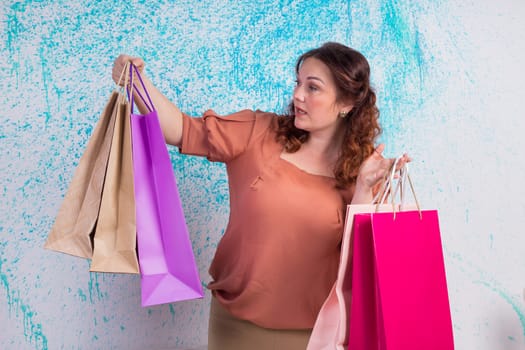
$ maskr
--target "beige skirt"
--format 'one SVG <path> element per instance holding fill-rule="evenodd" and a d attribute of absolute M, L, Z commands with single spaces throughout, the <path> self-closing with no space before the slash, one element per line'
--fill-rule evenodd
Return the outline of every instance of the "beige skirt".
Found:
<path fill-rule="evenodd" d="M 208 350 L 305 350 L 311 333 L 311 329 L 305 330 L 292 330 L 270 329 L 263 328 L 247 321 L 239 319 L 233 316 L 212 296 L 208 335 Z"/>

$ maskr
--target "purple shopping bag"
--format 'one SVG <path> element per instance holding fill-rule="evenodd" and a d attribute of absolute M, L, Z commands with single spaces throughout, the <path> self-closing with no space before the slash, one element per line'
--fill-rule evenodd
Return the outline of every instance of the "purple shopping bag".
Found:
<path fill-rule="evenodd" d="M 147 96 L 147 101 L 143 98 L 143 102 L 150 110 L 149 114 L 141 115 L 131 112 L 133 162 L 136 208 L 136 217 L 138 252 L 141 277 L 142 306 L 147 306 L 203 297 L 203 291 L 191 244 L 171 163 L 156 111 L 135 66 L 130 65 L 131 78 L 136 73 Z M 132 106 L 133 98 L 131 93 Z M 139 96 L 139 91 L 135 89 Z"/>
<path fill-rule="evenodd" d="M 359 214 L 354 217 L 354 251 L 352 283 L 353 287 L 349 333 L 349 348 L 355 350 L 414 350 L 418 349 L 439 350 L 454 350 L 452 325 L 437 211 L 433 210 L 425 210 L 388 213 Z"/>

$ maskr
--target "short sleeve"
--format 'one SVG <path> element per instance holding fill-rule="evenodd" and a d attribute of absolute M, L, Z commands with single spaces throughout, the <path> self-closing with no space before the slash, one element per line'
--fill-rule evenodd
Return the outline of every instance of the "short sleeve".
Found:
<path fill-rule="evenodd" d="M 235 158 L 244 152 L 258 135 L 269 127 L 272 114 L 252 111 L 253 110 L 243 110 L 236 113 L 225 116 L 219 116 L 213 110 L 209 110 L 204 113 L 202 117 L 194 118 L 183 113 L 183 132 L 180 152 L 184 154 L 202 156 L 207 157 L 210 161 L 227 162 Z"/>

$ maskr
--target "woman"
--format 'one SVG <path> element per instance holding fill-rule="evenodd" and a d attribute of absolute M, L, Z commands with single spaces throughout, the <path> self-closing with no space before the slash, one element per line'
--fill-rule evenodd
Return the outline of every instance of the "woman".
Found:
<path fill-rule="evenodd" d="M 191 118 L 181 112 L 144 77 L 145 83 L 157 110 L 166 141 L 180 148 L 181 153 L 204 156 L 213 161 L 226 163 L 230 187 L 230 218 L 227 229 L 219 244 L 210 268 L 212 297 L 209 331 L 209 349 L 305 349 L 317 315 L 336 278 L 346 205 L 350 203 L 372 203 L 374 190 L 390 167 L 393 160 L 382 158 L 383 144 L 374 149 L 374 142 L 380 131 L 375 94 L 369 82 L 370 70 L 367 60 L 359 52 L 338 43 L 327 43 L 302 55 L 296 63 L 297 82 L 287 115 L 245 110 L 223 117 L 209 110 L 200 118 Z M 117 81 L 126 62 L 130 61 L 142 71 L 145 61 L 121 54 L 115 61 L 112 78 Z M 399 166 L 409 159 L 404 155 Z M 148 111 L 139 105 L 143 114 Z"/>

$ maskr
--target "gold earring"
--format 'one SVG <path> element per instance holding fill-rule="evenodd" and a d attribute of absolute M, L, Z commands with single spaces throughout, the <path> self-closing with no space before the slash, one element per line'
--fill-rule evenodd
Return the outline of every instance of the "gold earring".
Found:
<path fill-rule="evenodd" d="M 341 118 L 345 118 L 347 116 L 347 112 L 342 111 L 339 113 L 339 117 Z"/>

